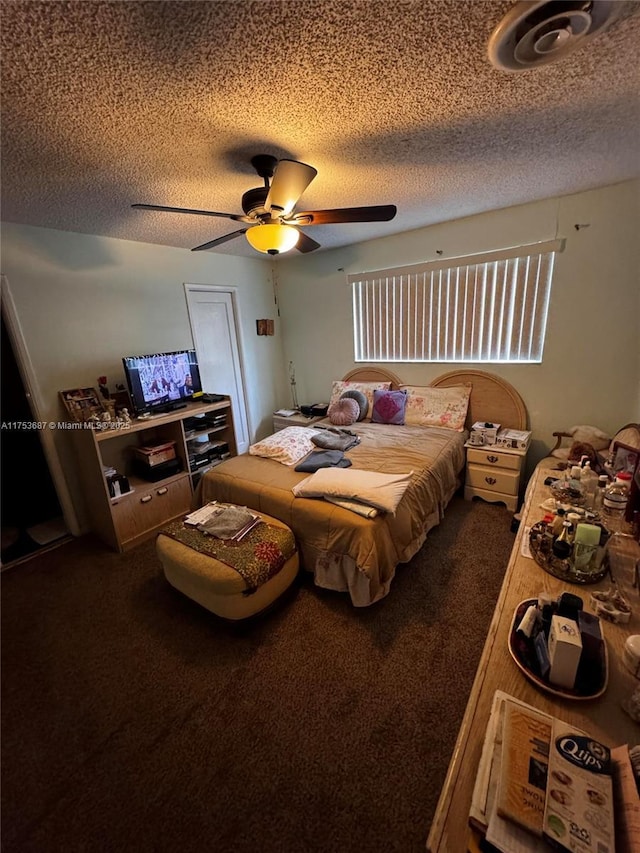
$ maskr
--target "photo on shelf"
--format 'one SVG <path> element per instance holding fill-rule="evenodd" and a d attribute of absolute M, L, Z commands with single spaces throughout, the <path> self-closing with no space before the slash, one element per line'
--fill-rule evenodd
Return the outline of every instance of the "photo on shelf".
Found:
<path fill-rule="evenodd" d="M 87 421 L 95 415 L 101 416 L 104 411 L 104 407 L 98 395 L 97 391 L 93 388 L 83 388 L 81 389 L 72 389 L 60 391 L 60 396 L 67 412 L 75 422 L 82 423 Z"/>

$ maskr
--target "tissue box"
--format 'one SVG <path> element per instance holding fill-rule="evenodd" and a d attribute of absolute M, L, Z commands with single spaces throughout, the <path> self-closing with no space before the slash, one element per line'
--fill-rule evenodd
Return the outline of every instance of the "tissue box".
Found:
<path fill-rule="evenodd" d="M 529 445 L 531 435 L 531 431 L 510 429 L 501 429 L 498 434 L 496 443 L 501 446 L 516 449 L 527 449 Z"/>
<path fill-rule="evenodd" d="M 475 422 L 471 429 L 471 435 L 475 434 L 482 435 L 484 440 L 483 445 L 494 445 L 496 442 L 498 433 L 501 425 L 487 422 Z"/>
<path fill-rule="evenodd" d="M 553 614 L 549 635 L 548 646 L 550 666 L 549 681 L 553 684 L 568 689 L 573 689 L 582 652 L 582 642 L 579 628 L 575 620 Z"/>

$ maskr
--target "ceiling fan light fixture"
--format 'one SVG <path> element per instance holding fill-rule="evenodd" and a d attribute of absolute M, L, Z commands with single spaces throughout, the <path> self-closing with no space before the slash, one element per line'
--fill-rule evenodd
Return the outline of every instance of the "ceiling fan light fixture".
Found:
<path fill-rule="evenodd" d="M 254 249 L 260 252 L 273 255 L 280 254 L 289 251 L 295 247 L 299 238 L 299 231 L 292 226 L 278 223 L 266 223 L 249 228 L 246 233 L 247 240 Z"/>

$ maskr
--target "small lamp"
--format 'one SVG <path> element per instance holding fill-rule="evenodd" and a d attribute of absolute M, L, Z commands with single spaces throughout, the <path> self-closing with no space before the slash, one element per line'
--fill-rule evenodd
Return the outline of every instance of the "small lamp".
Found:
<path fill-rule="evenodd" d="M 271 224 L 262 224 L 249 228 L 246 233 L 247 239 L 251 246 L 258 251 L 274 255 L 289 251 L 296 245 L 299 237 L 299 232 L 293 226 L 276 223 Z"/>

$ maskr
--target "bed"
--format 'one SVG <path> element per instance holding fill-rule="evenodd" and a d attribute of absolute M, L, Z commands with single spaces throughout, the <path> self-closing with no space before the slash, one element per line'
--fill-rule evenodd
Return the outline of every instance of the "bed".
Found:
<path fill-rule="evenodd" d="M 280 519 L 292 529 L 298 543 L 302 568 L 313 573 L 316 586 L 348 593 L 354 606 L 367 606 L 387 596 L 398 565 L 409 561 L 424 543 L 429 531 L 442 520 L 446 507 L 460 485 L 465 463 L 464 443 L 473 422 L 490 420 L 517 429 L 526 428 L 526 408 L 516 389 L 501 378 L 482 371 L 462 370 L 445 373 L 427 387 L 442 388 L 471 385 L 471 392 L 463 431 L 411 424 L 391 425 L 360 421 L 350 428 L 360 436 L 360 443 L 346 452 L 353 469 L 377 472 L 387 475 L 408 475 L 408 483 L 394 513 L 383 512 L 370 519 L 320 498 L 296 497 L 292 490 L 309 476 L 272 459 L 246 454 L 225 461 L 202 477 L 196 498 L 200 504 L 216 500 L 247 506 Z M 359 368 L 347 374 L 343 381 L 350 383 L 388 383 L 392 389 L 401 388 L 401 380 L 383 368 Z"/>

